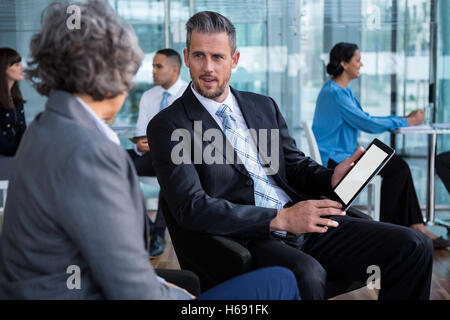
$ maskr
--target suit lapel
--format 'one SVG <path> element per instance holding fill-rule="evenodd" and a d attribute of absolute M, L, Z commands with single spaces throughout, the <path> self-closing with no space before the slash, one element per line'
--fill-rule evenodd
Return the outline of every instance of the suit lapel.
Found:
<path fill-rule="evenodd" d="M 267 129 L 267 134 L 271 134 L 269 129 L 279 129 L 278 127 L 274 127 L 273 122 L 263 116 L 262 106 L 260 110 L 253 100 L 247 98 L 240 92 L 230 87 L 232 92 L 236 99 L 249 129 L 255 129 L 259 136 L 259 129 Z M 271 176 L 275 181 L 279 187 L 283 189 L 292 199 L 298 198 L 297 192 L 290 187 L 280 176 L 279 171 L 277 173 Z M 258 153 L 262 160 L 266 163 L 268 161 L 264 156 L 259 149 L 258 141 L 255 141 Z M 271 140 L 269 135 L 267 138 L 267 144 L 265 152 L 271 152 Z M 283 150 L 281 146 L 279 146 L 279 157 L 283 157 Z M 281 159 L 277 159 L 279 160 L 281 165 Z"/>
<path fill-rule="evenodd" d="M 246 122 L 249 129 L 254 129 L 258 131 L 261 127 L 265 129 L 268 127 L 266 127 L 261 124 L 265 123 L 260 111 L 258 113 L 257 107 L 253 101 L 244 97 L 240 92 L 230 87 L 231 91 L 236 99 L 239 105 L 242 114 Z"/>
<path fill-rule="evenodd" d="M 191 84 L 189 84 L 182 97 L 184 107 L 187 115 L 190 120 L 194 123 L 194 121 L 201 121 L 202 125 L 202 135 L 207 130 L 212 128 L 217 130 L 223 134 L 223 142 L 221 146 L 215 141 L 211 143 L 215 146 L 215 151 L 221 153 L 223 157 L 224 163 L 230 164 L 237 170 L 242 174 L 246 176 L 251 177 L 250 176 L 244 165 L 235 161 L 227 160 L 226 152 L 231 150 L 230 155 L 232 152 L 233 158 L 231 159 L 238 159 L 238 156 L 236 152 L 215 120 L 210 114 L 202 105 L 198 100 L 193 93 L 191 88 Z"/>
<path fill-rule="evenodd" d="M 267 118 L 263 116 L 262 108 L 259 109 L 253 100 L 247 98 L 238 91 L 231 88 L 232 92 L 236 99 L 239 105 L 242 114 L 246 122 L 248 128 L 256 131 L 257 136 L 253 140 L 255 145 L 262 164 L 268 163 L 268 159 L 266 157 L 271 150 L 271 129 L 274 129 L 273 124 Z M 260 139 L 265 136 L 267 137 L 266 141 Z M 260 150 L 260 146 L 266 149 Z M 263 129 L 266 131 L 259 132 Z"/>
<path fill-rule="evenodd" d="M 258 106 L 250 99 L 248 99 L 238 91 L 230 87 L 231 91 L 235 97 L 238 103 L 248 127 L 256 130 L 263 129 L 278 129 L 278 127 L 273 127 L 273 124 L 264 117 L 262 111 L 258 110 Z M 207 129 L 214 128 L 222 132 L 222 131 L 210 114 L 201 104 L 192 92 L 190 83 L 182 97 L 184 106 L 186 113 L 191 121 L 202 121 L 202 130 L 203 134 Z M 272 175 L 278 186 L 282 188 L 295 202 L 301 199 L 308 199 L 308 197 L 302 197 L 294 190 L 280 177 L 279 173 Z M 234 152 L 234 159 L 237 159 L 237 154 L 224 135 L 224 141 L 222 146 L 215 146 L 217 151 L 222 150 L 228 150 L 224 148 L 231 148 Z M 243 164 L 237 164 L 233 162 L 232 166 L 239 172 L 246 176 L 251 177 Z M 281 146 L 279 147 L 280 157 L 284 156 L 283 155 Z M 268 139 L 268 150 L 271 150 L 270 139 Z M 223 152 L 224 161 L 226 161 L 226 157 Z"/>

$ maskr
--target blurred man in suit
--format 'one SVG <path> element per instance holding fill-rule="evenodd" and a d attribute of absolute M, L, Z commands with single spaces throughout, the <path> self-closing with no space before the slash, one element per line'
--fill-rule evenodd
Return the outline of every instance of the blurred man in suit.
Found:
<path fill-rule="evenodd" d="M 156 176 L 155 172 L 153 168 L 146 135 L 146 129 L 149 122 L 158 112 L 164 109 L 178 99 L 187 87 L 187 83 L 180 78 L 181 60 L 180 56 L 175 50 L 167 48 L 159 50 L 155 55 L 153 61 L 153 77 L 155 86 L 143 93 L 139 107 L 139 115 L 134 140 L 135 144 L 133 149 L 127 150 L 132 158 L 139 176 Z M 162 254 L 164 249 L 165 243 L 164 239 L 166 226 L 162 212 L 158 208 L 154 224 L 150 222 L 151 227 L 150 231 L 152 235 L 150 246 L 150 255 L 154 257 Z"/>

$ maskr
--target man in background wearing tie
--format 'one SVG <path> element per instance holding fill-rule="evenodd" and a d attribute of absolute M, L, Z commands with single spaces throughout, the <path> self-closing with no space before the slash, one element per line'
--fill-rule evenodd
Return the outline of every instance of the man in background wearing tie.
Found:
<path fill-rule="evenodd" d="M 188 84 L 179 78 L 181 65 L 181 57 L 174 49 L 160 49 L 155 55 L 153 61 L 153 77 L 155 86 L 143 93 L 139 107 L 139 115 L 134 139 L 135 144 L 133 149 L 127 150 L 133 160 L 138 175 L 143 176 L 155 176 L 156 174 L 153 168 L 148 145 L 146 133 L 147 126 L 150 120 L 160 111 L 166 108 L 182 95 Z M 166 227 L 162 213 L 158 210 L 155 223 L 152 227 L 152 239 L 150 247 L 150 255 L 155 256 L 159 255 L 163 252 L 164 246 L 164 233 Z"/>

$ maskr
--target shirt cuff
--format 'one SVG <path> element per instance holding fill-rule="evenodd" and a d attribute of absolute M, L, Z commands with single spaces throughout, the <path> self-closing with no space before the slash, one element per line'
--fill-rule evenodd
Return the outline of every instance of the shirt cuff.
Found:
<path fill-rule="evenodd" d="M 408 121 L 406 117 L 402 118 L 401 119 L 401 123 L 400 121 L 401 125 L 398 127 L 407 127 L 408 125 Z"/>

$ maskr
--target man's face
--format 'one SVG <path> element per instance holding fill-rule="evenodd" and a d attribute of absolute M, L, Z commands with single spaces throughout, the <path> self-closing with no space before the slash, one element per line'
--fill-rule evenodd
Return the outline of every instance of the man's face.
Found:
<path fill-rule="evenodd" d="M 170 88 L 176 81 L 178 77 L 178 71 L 176 67 L 165 55 L 161 54 L 155 54 L 153 61 L 153 79 L 155 85 L 160 85 L 166 89 Z"/>
<path fill-rule="evenodd" d="M 191 41 L 189 51 L 184 48 L 184 60 L 186 65 L 189 69 L 194 88 L 198 93 L 205 97 L 219 102 L 223 102 L 228 94 L 229 82 L 232 70 L 237 66 L 240 54 L 238 51 L 232 54 L 228 35 L 226 32 L 209 34 L 203 33 L 198 33 L 194 31 L 191 35 Z"/>

